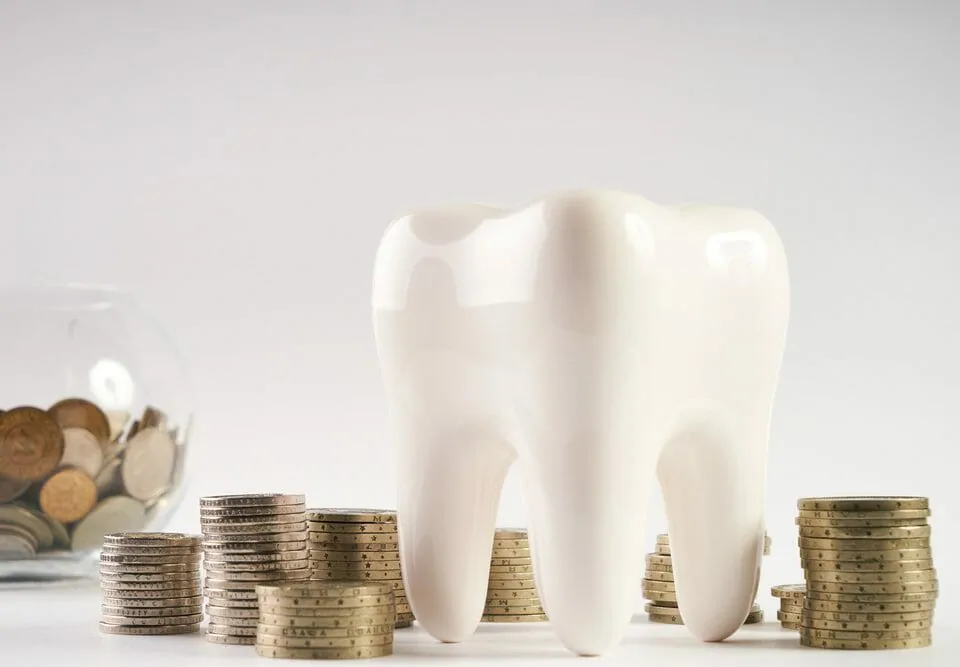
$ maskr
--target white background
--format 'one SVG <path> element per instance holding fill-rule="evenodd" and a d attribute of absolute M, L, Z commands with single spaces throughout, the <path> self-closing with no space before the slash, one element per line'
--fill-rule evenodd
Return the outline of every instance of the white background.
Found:
<path fill-rule="evenodd" d="M 0 0 L 0 283 L 103 282 L 133 289 L 176 338 L 193 371 L 196 414 L 189 495 L 171 527 L 196 530 L 196 495 L 277 490 L 308 493 L 311 506 L 393 506 L 395 474 L 370 324 L 371 264 L 380 234 L 391 219 L 416 206 L 470 199 L 509 206 L 569 186 L 602 186 L 634 191 L 660 202 L 697 201 L 755 207 L 776 224 L 789 253 L 793 289 L 793 314 L 772 436 L 767 509 L 774 554 L 766 560 L 760 598 L 772 616 L 768 585 L 801 580 L 792 518 L 798 496 L 830 494 L 923 494 L 931 497 L 941 589 L 937 626 L 956 622 L 960 555 L 955 416 L 960 403 L 956 256 L 960 242 L 953 201 L 960 173 L 958 4 L 950 2 L 498 2 L 247 1 L 61 2 Z M 503 493 L 501 523 L 523 524 L 522 492 L 512 477 Z M 656 498 L 648 522 L 649 543 L 665 524 Z"/>

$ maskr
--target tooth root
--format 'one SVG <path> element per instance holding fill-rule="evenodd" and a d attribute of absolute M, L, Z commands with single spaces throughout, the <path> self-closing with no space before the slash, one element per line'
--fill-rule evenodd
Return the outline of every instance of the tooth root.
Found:
<path fill-rule="evenodd" d="M 491 438 L 461 431 L 440 439 L 427 432 L 411 433 L 398 498 L 398 527 L 406 593 L 416 619 L 432 637 L 445 642 L 460 642 L 474 632 L 483 612 L 500 492 L 507 472 L 515 457 L 514 449 Z"/>
<path fill-rule="evenodd" d="M 664 496 L 677 597 L 685 626 L 700 641 L 722 641 L 740 628 L 755 598 L 759 579 L 764 529 L 763 509 L 765 488 L 766 440 L 765 428 L 744 443 L 720 418 L 691 420 L 681 433 L 668 442 L 661 455 L 658 472 Z"/>
<path fill-rule="evenodd" d="M 541 599 L 557 637 L 570 651 L 583 656 L 601 655 L 619 642 L 632 616 L 637 589 L 630 582 L 639 582 L 642 568 L 642 519 L 652 475 L 637 475 L 638 466 L 633 462 L 635 447 L 615 447 L 602 441 L 603 436 L 578 438 L 565 444 L 561 435 L 547 439 L 556 447 L 526 465 L 525 483 L 531 519 L 530 531 L 535 551 L 535 576 Z"/>

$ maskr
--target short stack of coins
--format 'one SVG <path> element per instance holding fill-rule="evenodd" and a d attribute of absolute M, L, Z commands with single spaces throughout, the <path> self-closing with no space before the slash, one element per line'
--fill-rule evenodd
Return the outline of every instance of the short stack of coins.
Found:
<path fill-rule="evenodd" d="M 930 542 L 931 528 L 928 522 L 930 511 L 928 499 L 920 497 L 848 497 L 844 498 L 805 498 L 798 501 L 799 548 L 806 581 L 806 592 L 800 624 L 800 643 L 805 646 L 830 649 L 878 650 L 927 647 L 932 643 L 932 624 L 938 589 Z"/>
<path fill-rule="evenodd" d="M 777 613 L 777 618 L 783 629 L 794 630 L 799 630 L 806 589 L 806 584 L 787 584 L 771 587 L 771 594 L 780 600 L 780 608 Z"/>
<path fill-rule="evenodd" d="M 262 657 L 297 659 L 358 659 L 388 656 L 393 653 L 393 636 L 396 619 L 396 609 L 393 588 L 389 583 L 365 582 L 310 581 L 299 584 L 267 586 L 258 586 L 256 591 L 260 610 L 255 640 L 257 654 Z"/>
<path fill-rule="evenodd" d="M 678 606 L 674 582 L 672 560 L 668 534 L 659 534 L 656 539 L 655 552 L 646 555 L 645 575 L 642 581 L 642 589 L 644 597 L 648 601 L 644 608 L 651 622 L 667 624 L 682 625 L 683 621 Z M 753 624 L 763 622 L 764 613 L 761 607 L 754 602 L 743 624 Z M 763 555 L 769 555 L 771 546 L 771 538 L 764 534 Z"/>
<path fill-rule="evenodd" d="M 201 541 L 199 536 L 171 533 L 116 533 L 104 536 L 99 568 L 102 597 L 100 631 L 107 634 L 130 635 L 170 635 L 198 632 L 203 616 L 200 575 Z"/>
<path fill-rule="evenodd" d="M 313 578 L 321 581 L 374 582 L 389 585 L 394 593 L 397 615 L 396 628 L 410 627 L 415 619 L 405 593 L 401 571 L 396 512 L 392 510 L 325 508 L 307 510 L 307 520 L 311 562 L 314 572 Z"/>
<path fill-rule="evenodd" d="M 261 585 L 303 581 L 310 578 L 305 517 L 305 499 L 303 495 L 289 494 L 255 494 L 204 497 L 200 501 L 201 524 L 203 533 L 206 609 L 209 622 L 205 636 L 208 641 L 223 644 L 254 645 L 259 614 L 256 587 Z"/>
<path fill-rule="evenodd" d="M 495 531 L 485 608 L 481 620 L 487 622 L 511 623 L 544 621 L 548 620 L 536 590 L 528 537 L 526 529 L 520 528 L 500 528 Z"/>

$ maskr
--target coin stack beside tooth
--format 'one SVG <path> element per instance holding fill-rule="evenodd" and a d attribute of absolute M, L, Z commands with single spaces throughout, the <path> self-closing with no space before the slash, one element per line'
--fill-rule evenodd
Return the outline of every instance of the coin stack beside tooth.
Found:
<path fill-rule="evenodd" d="M 369 581 L 390 585 L 394 593 L 397 615 L 396 628 L 412 626 L 414 617 L 403 585 L 400 562 L 396 512 L 390 510 L 325 508 L 307 510 L 311 562 L 314 572 L 313 578 L 323 581 Z"/>
<path fill-rule="evenodd" d="M 495 533 L 485 606 L 481 620 L 487 622 L 513 623 L 546 621 L 548 619 L 537 592 L 535 584 L 527 530 L 523 528 L 498 528 Z"/>
<path fill-rule="evenodd" d="M 256 632 L 256 651 L 261 657 L 315 659 L 356 659 L 389 656 L 393 651 L 393 635 L 396 622 L 396 608 L 393 587 L 389 582 L 367 582 L 312 581 L 299 584 L 256 587 L 260 612 Z"/>
<path fill-rule="evenodd" d="M 200 508 L 204 556 L 206 611 L 209 621 L 205 638 L 215 644 L 255 644 L 258 617 L 257 586 L 302 581 L 310 579 L 304 496 L 293 494 L 255 494 L 203 497 L 200 501 Z"/>
<path fill-rule="evenodd" d="M 679 611 L 674 584 L 672 559 L 668 534 L 657 535 L 655 552 L 646 555 L 646 569 L 642 585 L 643 595 L 648 601 L 644 608 L 651 622 L 682 625 L 683 621 Z M 761 623 L 764 618 L 764 611 L 755 601 L 743 624 Z M 763 555 L 769 555 L 771 546 L 771 538 L 764 534 Z"/>
<path fill-rule="evenodd" d="M 164 635 L 198 632 L 202 617 L 202 602 L 200 574 L 201 540 L 199 536 L 170 533 L 116 533 L 105 536 L 100 558 L 100 577 L 102 596 L 100 631 L 107 634 L 136 635 Z"/>
<path fill-rule="evenodd" d="M 787 584 L 771 587 L 771 594 L 780 600 L 780 608 L 777 613 L 778 620 L 784 629 L 795 630 L 799 628 L 806 588 L 806 584 Z"/>
<path fill-rule="evenodd" d="M 845 498 L 805 498 L 798 501 L 799 548 L 806 581 L 806 591 L 800 623 L 800 643 L 805 646 L 832 649 L 889 649 L 926 647 L 932 643 L 932 622 L 939 587 L 931 551 L 928 498 L 918 497 L 849 497 Z"/>

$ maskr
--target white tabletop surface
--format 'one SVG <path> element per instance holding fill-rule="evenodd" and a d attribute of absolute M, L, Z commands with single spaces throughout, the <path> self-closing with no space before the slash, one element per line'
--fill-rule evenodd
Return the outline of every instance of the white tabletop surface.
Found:
<path fill-rule="evenodd" d="M 129 637 L 105 636 L 98 633 L 99 589 L 94 585 L 0 590 L 0 654 L 4 665 L 64 666 L 183 667 L 246 664 L 278 664 L 276 660 L 258 658 L 251 647 L 216 646 L 205 641 L 201 634 L 169 637 Z M 917 650 L 846 652 L 801 648 L 795 633 L 780 629 L 775 620 L 755 626 L 747 626 L 726 642 L 715 644 L 698 643 L 682 627 L 651 624 L 639 613 L 631 624 L 620 646 L 600 660 L 608 664 L 731 667 L 765 666 L 788 667 L 794 665 L 831 667 L 835 665 L 882 667 L 887 665 L 953 667 L 960 664 L 960 633 L 957 628 L 934 625 L 934 646 Z M 586 661 L 567 652 L 551 633 L 549 624 L 511 625 L 482 624 L 474 636 L 459 645 L 440 644 L 418 627 L 396 631 L 394 656 L 377 660 L 377 664 L 458 665 L 555 665 L 561 662 L 573 663 Z M 768 618 L 776 619 L 773 607 L 766 609 Z"/>

